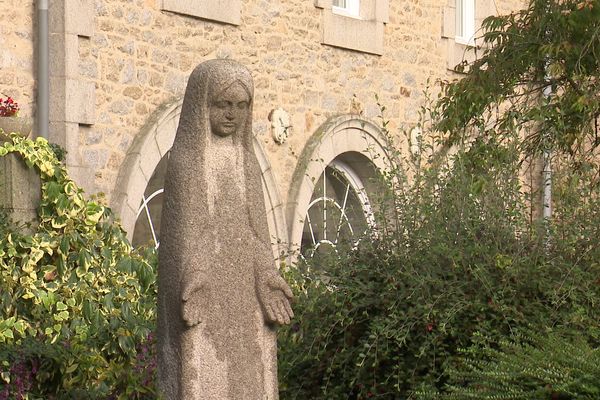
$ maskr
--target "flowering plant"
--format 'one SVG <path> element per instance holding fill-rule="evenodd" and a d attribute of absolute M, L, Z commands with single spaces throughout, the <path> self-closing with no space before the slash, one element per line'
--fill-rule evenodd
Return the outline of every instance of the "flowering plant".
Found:
<path fill-rule="evenodd" d="M 7 99 L 0 98 L 0 117 L 9 117 L 16 116 L 19 110 L 19 106 L 17 102 L 16 102 L 10 97 L 5 98 Z"/>

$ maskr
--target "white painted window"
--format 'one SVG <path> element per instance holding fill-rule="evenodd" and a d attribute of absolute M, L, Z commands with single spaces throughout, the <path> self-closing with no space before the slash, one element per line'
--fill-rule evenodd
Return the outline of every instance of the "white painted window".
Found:
<path fill-rule="evenodd" d="M 158 249 L 160 241 L 160 230 L 164 188 L 164 182 L 170 151 L 160 161 L 147 184 L 145 192 L 142 197 L 141 203 L 137 211 L 135 227 L 133 232 L 132 243 L 135 246 L 152 246 Z"/>
<path fill-rule="evenodd" d="M 384 26 L 389 20 L 389 0 L 314 0 L 315 7 L 323 9 L 322 16 L 322 44 L 373 54 L 382 55 L 384 47 Z"/>
<path fill-rule="evenodd" d="M 359 175 L 347 164 L 339 159 L 334 159 L 325 169 L 317 183 L 307 210 L 304 224 L 301 248 L 301 255 L 306 258 L 314 258 L 325 257 L 337 254 L 340 250 L 347 251 L 357 245 L 361 238 L 365 236 L 375 225 L 373 213 L 365 188 Z"/>
<path fill-rule="evenodd" d="M 355 17 L 360 17 L 360 0 L 333 0 L 333 4 L 332 11 L 335 13 Z"/>
<path fill-rule="evenodd" d="M 456 42 L 467 45 L 474 45 L 475 43 L 474 39 L 475 33 L 475 0 L 456 0 L 456 31 L 455 38 Z"/>

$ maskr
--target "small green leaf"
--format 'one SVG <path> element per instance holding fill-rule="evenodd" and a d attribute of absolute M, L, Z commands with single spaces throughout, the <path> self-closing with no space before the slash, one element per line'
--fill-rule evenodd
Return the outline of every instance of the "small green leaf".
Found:
<path fill-rule="evenodd" d="M 46 184 L 46 193 L 45 193 L 48 199 L 49 200 L 53 202 L 57 200 L 59 195 L 62 193 L 62 187 L 57 182 L 51 181 Z"/>
<path fill-rule="evenodd" d="M 79 364 L 75 363 L 73 364 L 68 366 L 65 371 L 67 374 L 71 374 L 73 372 L 78 368 Z"/>

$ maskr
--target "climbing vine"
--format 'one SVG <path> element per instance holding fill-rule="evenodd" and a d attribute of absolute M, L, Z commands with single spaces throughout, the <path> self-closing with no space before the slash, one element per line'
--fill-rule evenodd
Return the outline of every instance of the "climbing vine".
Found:
<path fill-rule="evenodd" d="M 148 368 L 155 361 L 148 355 L 155 316 L 155 269 L 151 253 L 143 255 L 132 249 L 123 230 L 115 220 L 110 209 L 97 201 L 86 199 L 82 190 L 71 179 L 53 147 L 43 138 L 30 140 L 11 133 L 9 140 L 0 145 L 0 156 L 15 154 L 39 173 L 41 184 L 41 203 L 38 211 L 39 223 L 26 229 L 15 225 L 4 214 L 0 221 L 0 398 L 61 398 L 66 395 L 82 398 L 144 398 L 153 394 Z"/>

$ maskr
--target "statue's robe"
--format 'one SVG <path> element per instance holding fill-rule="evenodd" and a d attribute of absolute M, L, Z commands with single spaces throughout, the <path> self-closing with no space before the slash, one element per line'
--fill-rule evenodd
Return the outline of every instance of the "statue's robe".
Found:
<path fill-rule="evenodd" d="M 243 136 L 220 142 L 218 138 L 211 136 L 208 120 L 210 85 L 231 85 L 231 75 L 251 89 L 251 78 L 245 69 L 240 76 L 239 66 L 220 60 L 207 65 L 202 64 L 192 73 L 184 101 L 180 123 L 167 170 L 159 252 L 158 337 L 159 388 L 165 400 L 277 400 L 276 339 L 274 329 L 267 324 L 257 296 L 257 279 L 277 272 L 273 260 L 266 219 L 260 169 L 252 148 L 251 111 L 242 132 Z M 187 327 L 182 317 L 182 299 L 184 286 L 196 281 L 201 285 L 201 289 L 193 293 L 191 304 L 199 304 L 200 323 Z"/>

